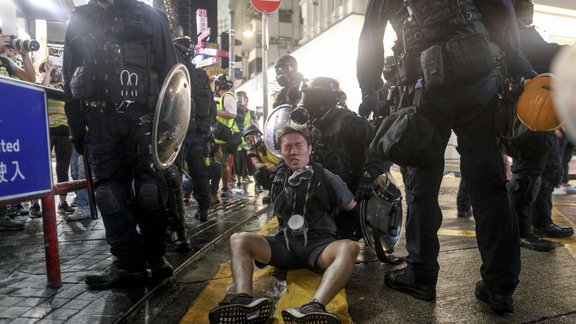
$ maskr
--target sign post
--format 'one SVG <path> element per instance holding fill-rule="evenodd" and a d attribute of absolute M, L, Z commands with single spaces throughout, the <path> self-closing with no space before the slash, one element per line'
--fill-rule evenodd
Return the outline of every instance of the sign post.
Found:
<path fill-rule="evenodd" d="M 268 116 L 268 80 L 267 73 L 268 61 L 267 57 L 268 47 L 268 18 L 269 14 L 270 14 L 278 9 L 281 3 L 281 0 L 251 0 L 253 7 L 258 11 L 262 13 L 262 72 L 263 94 L 263 119 L 265 123 Z"/>

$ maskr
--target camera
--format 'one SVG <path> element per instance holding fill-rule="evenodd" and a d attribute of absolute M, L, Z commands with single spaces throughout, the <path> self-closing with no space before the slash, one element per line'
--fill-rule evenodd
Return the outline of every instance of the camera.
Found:
<path fill-rule="evenodd" d="M 32 39 L 26 40 L 16 38 L 16 36 L 12 35 L 10 37 L 11 41 L 9 46 L 17 51 L 21 51 L 23 50 L 27 52 L 31 52 L 39 50 L 40 46 L 39 42 L 35 40 Z"/>

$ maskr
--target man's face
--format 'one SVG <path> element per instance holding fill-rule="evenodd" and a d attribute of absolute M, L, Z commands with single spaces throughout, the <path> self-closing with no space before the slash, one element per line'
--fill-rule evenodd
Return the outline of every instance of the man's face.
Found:
<path fill-rule="evenodd" d="M 287 164 L 290 169 L 294 171 L 299 170 L 303 168 L 308 164 L 310 160 L 311 148 L 307 143 L 305 137 L 300 134 L 296 133 L 293 133 L 285 135 L 281 138 L 281 154 L 284 160 Z"/>

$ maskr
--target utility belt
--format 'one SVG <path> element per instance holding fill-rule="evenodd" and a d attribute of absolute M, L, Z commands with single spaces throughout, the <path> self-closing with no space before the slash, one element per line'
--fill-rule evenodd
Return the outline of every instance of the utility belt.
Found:
<path fill-rule="evenodd" d="M 446 89 L 460 83 L 471 82 L 483 78 L 496 68 L 496 47 L 492 46 L 486 36 L 480 33 L 473 33 L 455 37 L 443 43 L 433 45 L 423 50 L 404 51 L 399 57 L 398 64 L 399 81 L 403 84 L 412 83 L 422 78 L 426 90 Z"/>
<path fill-rule="evenodd" d="M 84 107 L 87 112 L 96 112 L 102 114 L 108 115 L 121 114 L 125 114 L 129 115 L 136 116 L 146 115 L 150 113 L 150 109 L 145 105 L 136 102 L 132 103 L 128 102 L 129 103 L 124 102 L 120 104 L 116 104 L 112 102 L 108 101 L 84 101 Z"/>

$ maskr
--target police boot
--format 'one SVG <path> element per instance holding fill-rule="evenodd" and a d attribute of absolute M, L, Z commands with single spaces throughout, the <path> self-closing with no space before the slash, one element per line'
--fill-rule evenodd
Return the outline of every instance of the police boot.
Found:
<path fill-rule="evenodd" d="M 478 299 L 487 304 L 495 314 L 500 315 L 514 312 L 514 303 L 513 299 L 512 294 L 499 294 L 491 293 L 487 288 L 482 280 L 477 282 L 475 289 L 475 294 Z"/>
<path fill-rule="evenodd" d="M 197 210 L 199 211 L 195 214 L 195 218 L 199 219 L 202 222 L 206 222 L 208 219 L 208 210 L 206 209 L 200 209 L 202 210 Z"/>
<path fill-rule="evenodd" d="M 434 280 L 426 280 L 423 278 L 417 278 L 411 271 L 406 268 L 402 269 L 388 271 L 385 276 L 385 283 L 389 288 L 408 294 L 417 299 L 428 301 L 433 301 L 436 297 L 436 292 Z"/>
<path fill-rule="evenodd" d="M 163 257 L 158 257 L 152 259 L 148 261 L 148 266 L 151 271 L 152 275 L 152 281 L 159 282 L 166 278 L 171 277 L 173 274 L 174 270 L 171 264 Z"/>
<path fill-rule="evenodd" d="M 115 261 L 107 270 L 94 274 L 88 274 L 85 278 L 86 283 L 92 290 L 100 290 L 143 283 L 145 283 L 147 276 L 147 274 L 144 269 L 139 270 L 121 269 Z"/>
<path fill-rule="evenodd" d="M 525 234 L 521 234 L 520 239 L 520 245 L 521 247 L 541 252 L 546 252 L 554 250 L 556 246 L 554 242 L 542 239 L 538 237 L 531 233 L 527 233 Z"/>
<path fill-rule="evenodd" d="M 573 235 L 574 233 L 573 229 L 570 227 L 561 227 L 556 224 L 552 223 L 548 225 L 541 227 L 535 227 L 534 229 L 534 233 L 539 236 L 542 237 L 547 237 L 560 238 L 569 237 Z"/>

